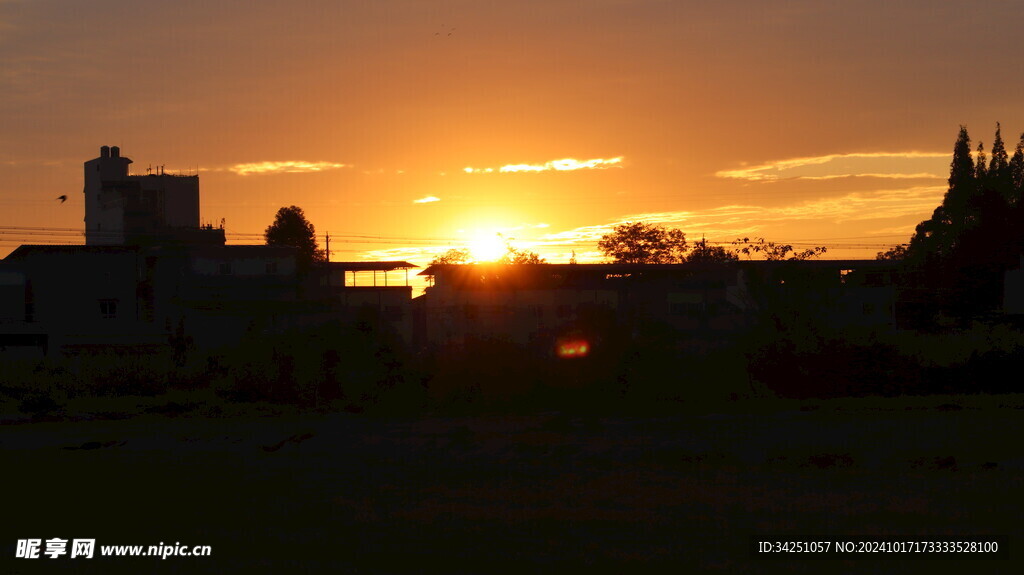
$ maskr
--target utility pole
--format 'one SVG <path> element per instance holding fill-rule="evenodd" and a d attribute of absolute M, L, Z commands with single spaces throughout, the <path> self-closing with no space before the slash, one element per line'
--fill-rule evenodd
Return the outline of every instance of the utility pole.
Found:
<path fill-rule="evenodd" d="M 325 236 L 325 249 L 326 261 L 330 263 L 330 254 L 329 243 L 330 239 L 329 232 L 327 232 Z"/>

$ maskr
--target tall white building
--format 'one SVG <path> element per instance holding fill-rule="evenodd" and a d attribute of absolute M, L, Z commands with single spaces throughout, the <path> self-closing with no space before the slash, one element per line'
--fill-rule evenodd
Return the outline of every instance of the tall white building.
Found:
<path fill-rule="evenodd" d="M 161 172 L 144 175 L 130 175 L 128 167 L 133 160 L 121 156 L 118 147 L 101 146 L 99 157 L 84 163 L 86 245 L 112 245 L 178 242 L 195 243 L 217 242 L 216 234 L 201 233 L 199 217 L 199 175 L 172 175 Z M 219 244 L 224 242 L 221 232 Z"/>

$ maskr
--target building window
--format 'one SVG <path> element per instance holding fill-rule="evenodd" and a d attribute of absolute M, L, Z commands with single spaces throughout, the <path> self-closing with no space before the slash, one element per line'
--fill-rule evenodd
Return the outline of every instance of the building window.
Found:
<path fill-rule="evenodd" d="M 222 275 L 229 275 L 233 274 L 231 262 L 223 262 L 219 264 L 219 273 Z"/>
<path fill-rule="evenodd" d="M 271 275 L 276 275 L 278 272 L 278 265 L 276 261 L 267 261 L 266 264 L 266 274 Z"/>
<path fill-rule="evenodd" d="M 117 316 L 117 300 L 109 299 L 99 300 L 99 305 L 101 318 L 106 319 L 115 319 Z"/>

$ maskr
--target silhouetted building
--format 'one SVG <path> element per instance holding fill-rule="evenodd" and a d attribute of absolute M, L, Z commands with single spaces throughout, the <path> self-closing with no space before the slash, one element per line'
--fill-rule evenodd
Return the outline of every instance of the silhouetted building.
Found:
<path fill-rule="evenodd" d="M 34 312 L 32 286 L 23 268 L 16 264 L 5 261 L 0 263 L 0 352 L 4 358 L 41 358 L 46 354 L 48 347 L 48 337 L 38 324 L 33 324 Z"/>
<path fill-rule="evenodd" d="M 387 273 L 416 267 L 406 262 L 358 262 L 327 264 L 304 277 L 297 273 L 295 248 L 252 245 L 210 246 L 77 246 L 23 245 L 10 254 L 0 267 L 0 343 L 4 341 L 37 347 L 39 354 L 67 356 L 99 350 L 132 353 L 157 353 L 166 351 L 171 337 L 180 327 L 199 350 L 236 345 L 248 334 L 261 335 L 287 332 L 332 323 L 343 324 L 371 320 L 407 339 L 411 339 L 410 288 L 407 281 L 392 281 L 390 285 L 345 286 L 344 273 L 376 272 L 383 279 Z M 332 286 L 331 276 L 343 281 Z"/>
<path fill-rule="evenodd" d="M 432 265 L 420 274 L 432 277 L 432 284 L 415 304 L 418 316 L 417 341 L 428 346 L 460 345 L 468 338 L 491 338 L 545 346 L 565 333 L 578 329 L 583 324 L 610 318 L 626 326 L 660 321 L 678 330 L 732 331 L 740 324 L 746 303 L 740 292 L 738 269 L 729 266 L 674 264 L 598 264 L 446 265 Z"/>
<path fill-rule="evenodd" d="M 16 267 L 23 275 L 24 287 L 19 294 L 6 294 L 14 300 L 5 303 L 5 308 L 15 310 L 20 305 L 25 311 L 18 326 L 21 333 L 44 335 L 46 340 L 45 353 L 73 354 L 83 349 L 103 348 L 107 350 L 156 351 L 166 343 L 166 330 L 144 315 L 144 294 L 139 290 L 140 250 L 135 246 L 81 246 L 23 245 L 16 249 L 4 260 L 4 264 Z"/>
<path fill-rule="evenodd" d="M 0 263 L 0 351 L 8 358 L 12 348 L 36 356 L 73 356 L 91 353 L 165 353 L 182 331 L 194 348 L 205 349 L 236 345 L 247 335 L 277 334 L 332 323 L 372 322 L 411 340 L 412 324 L 407 270 L 417 266 L 404 262 L 347 262 L 320 264 L 305 272 L 298 269 L 296 248 L 259 245 L 224 245 L 224 230 L 199 226 L 199 177 L 164 174 L 129 175 L 130 159 L 121 156 L 118 148 L 103 146 L 99 157 L 85 163 L 86 245 L 22 245 Z"/>
<path fill-rule="evenodd" d="M 84 162 L 84 180 L 86 239 L 86 245 L 163 244 L 224 244 L 224 230 L 200 225 L 199 196 L 199 175 L 176 175 L 164 173 L 161 169 L 146 175 L 129 175 L 130 158 L 121 156 L 118 147 L 101 146 L 100 157 Z"/>
<path fill-rule="evenodd" d="M 432 285 L 414 304 L 417 316 L 417 341 L 424 346 L 459 346 L 469 338 L 493 338 L 544 346 L 602 315 L 613 317 L 615 322 L 627 330 L 657 324 L 681 334 L 724 338 L 758 322 L 763 315 L 798 306 L 835 328 L 857 326 L 887 329 L 894 328 L 895 265 L 873 260 L 817 260 L 793 262 L 748 261 L 727 263 L 666 264 L 615 264 L 431 265 L 420 274 L 432 277 Z"/>
<path fill-rule="evenodd" d="M 316 268 L 312 273 L 314 285 L 307 287 L 308 298 L 321 303 L 324 309 L 337 320 L 352 322 L 372 321 L 382 328 L 391 330 L 407 342 L 412 341 L 414 328 L 411 308 L 412 288 L 409 284 L 408 270 L 419 267 L 404 261 L 365 261 L 361 262 L 329 262 Z"/>

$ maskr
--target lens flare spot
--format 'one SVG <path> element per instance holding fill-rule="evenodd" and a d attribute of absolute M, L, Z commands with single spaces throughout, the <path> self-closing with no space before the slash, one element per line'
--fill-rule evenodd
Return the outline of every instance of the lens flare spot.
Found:
<path fill-rule="evenodd" d="M 590 346 L 586 340 L 572 339 L 574 340 L 566 340 L 558 342 L 556 350 L 557 354 L 560 358 L 572 358 L 585 357 L 589 354 Z"/>

